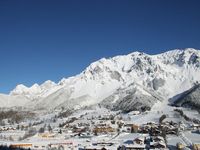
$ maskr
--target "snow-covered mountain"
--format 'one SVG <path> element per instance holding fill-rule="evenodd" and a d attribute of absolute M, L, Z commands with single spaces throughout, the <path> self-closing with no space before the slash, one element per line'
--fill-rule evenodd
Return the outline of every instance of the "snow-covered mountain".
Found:
<path fill-rule="evenodd" d="M 198 81 L 200 81 L 200 51 L 190 48 L 183 50 L 178 49 L 155 55 L 150 55 L 137 51 L 127 55 L 122 55 L 107 59 L 103 58 L 91 64 L 82 72 L 78 75 L 68 78 L 63 78 L 60 82 L 56 83 L 51 81 L 47 81 L 41 85 L 35 84 L 31 87 L 27 87 L 23 85 L 19 85 L 8 95 L 6 95 L 6 100 L 0 95 L 0 102 L 4 102 L 0 107 L 9 107 L 14 105 L 40 109 L 45 109 L 49 110 L 62 107 L 69 108 L 78 108 L 91 105 L 99 104 L 99 103 L 116 110 L 121 109 L 126 111 L 138 109 L 149 109 L 158 101 L 165 101 L 172 97 L 189 89 Z M 12 101 L 12 105 L 9 105 L 3 101 Z M 18 104 L 17 97 L 23 97 Z"/>

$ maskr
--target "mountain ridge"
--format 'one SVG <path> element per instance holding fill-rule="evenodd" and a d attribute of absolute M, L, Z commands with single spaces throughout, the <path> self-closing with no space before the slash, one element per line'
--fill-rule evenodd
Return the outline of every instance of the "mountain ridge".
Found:
<path fill-rule="evenodd" d="M 152 107 L 156 101 L 153 97 L 153 95 L 158 95 L 167 99 L 171 98 L 177 94 L 185 91 L 192 87 L 193 83 L 200 81 L 198 75 L 200 72 L 200 51 L 192 48 L 186 48 L 188 49 L 181 50 L 177 49 L 166 52 L 160 54 L 152 55 L 137 51 L 126 55 L 121 55 L 110 58 L 103 58 L 90 64 L 88 67 L 79 74 L 75 76 L 63 79 L 57 83 L 49 80 L 40 85 L 36 84 L 30 87 L 27 87 L 23 85 L 19 85 L 6 96 L 11 97 L 20 96 L 26 99 L 22 107 L 40 107 L 44 109 L 47 107 L 51 109 L 55 108 L 69 105 L 70 108 L 75 107 L 82 107 L 97 104 L 113 96 L 110 95 L 116 95 L 116 91 L 124 88 L 125 94 L 129 89 L 131 84 L 133 84 L 130 94 L 125 96 L 131 97 L 131 100 L 126 100 L 122 98 L 114 101 L 113 107 L 120 102 L 126 103 L 127 101 L 132 102 L 133 106 L 136 99 L 140 99 L 142 100 L 137 102 L 142 106 L 145 102 L 149 101 L 150 106 L 146 107 Z M 151 98 L 145 96 L 144 88 L 147 91 L 151 91 L 149 94 Z M 140 93 L 140 98 L 136 97 L 133 91 Z M 117 106 L 121 109 L 124 109 L 119 105 Z M 138 88 L 142 86 L 142 89 Z M 0 101 L 2 99 L 0 95 Z M 119 92 L 118 95 L 120 97 Z"/>

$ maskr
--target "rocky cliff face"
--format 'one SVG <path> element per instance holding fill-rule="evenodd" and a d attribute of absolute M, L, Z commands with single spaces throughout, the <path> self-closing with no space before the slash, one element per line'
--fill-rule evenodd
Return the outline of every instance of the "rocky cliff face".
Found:
<path fill-rule="evenodd" d="M 197 84 L 195 85 L 190 89 L 180 94 L 179 95 L 175 100 L 174 103 L 175 105 L 180 106 L 193 108 L 199 110 L 200 110 L 200 84 Z"/>

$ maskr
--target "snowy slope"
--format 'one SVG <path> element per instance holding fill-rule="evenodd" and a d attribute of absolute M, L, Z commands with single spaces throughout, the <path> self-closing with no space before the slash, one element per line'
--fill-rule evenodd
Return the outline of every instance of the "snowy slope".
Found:
<path fill-rule="evenodd" d="M 30 102 L 30 101 L 31 100 L 26 97 L 22 95 L 11 96 L 3 94 L 0 94 L 0 106 L 3 107 L 16 107 L 23 106 Z"/>
<path fill-rule="evenodd" d="M 30 102 L 21 104 L 26 107 L 49 109 L 52 109 L 64 106 L 65 107 L 73 107 L 78 108 L 99 103 L 107 99 L 114 106 L 118 106 L 119 109 L 123 109 L 123 102 L 131 101 L 133 106 L 135 106 L 136 98 L 140 108 L 149 98 L 148 107 L 152 107 L 156 102 L 155 95 L 159 95 L 162 100 L 166 100 L 191 88 L 196 81 L 200 81 L 200 51 L 190 48 L 183 50 L 174 50 L 155 55 L 150 55 L 136 51 L 130 54 L 118 56 L 111 58 L 103 58 L 91 64 L 82 72 L 78 75 L 68 78 L 64 78 L 59 82 L 57 84 L 51 81 L 47 81 L 41 85 L 35 84 L 31 87 L 27 87 L 23 85 L 19 85 L 12 91 L 8 97 L 18 96 L 22 96 L 30 100 Z M 122 93 L 125 93 L 129 91 L 131 96 L 128 101 L 124 101 Z M 3 105 L 0 107 L 7 107 L 11 105 Z M 120 93 L 120 89 L 123 89 Z M 12 101 L 12 99 L 8 101 Z"/>

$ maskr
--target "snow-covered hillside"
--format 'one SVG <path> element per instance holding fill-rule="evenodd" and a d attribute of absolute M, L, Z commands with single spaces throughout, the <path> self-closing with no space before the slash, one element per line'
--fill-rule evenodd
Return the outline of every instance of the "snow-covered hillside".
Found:
<path fill-rule="evenodd" d="M 150 55 L 137 51 L 127 55 L 122 55 L 107 59 L 103 58 L 91 64 L 82 72 L 76 76 L 68 78 L 63 78 L 60 82 L 56 83 L 51 81 L 47 81 L 41 85 L 35 84 L 31 87 L 27 87 L 23 85 L 19 85 L 5 98 L 0 96 L 0 101 L 4 102 L 0 107 L 10 107 L 16 104 L 18 106 L 20 105 L 26 107 L 45 109 L 51 109 L 64 107 L 69 108 L 77 108 L 97 104 L 103 102 L 108 106 L 109 104 L 114 109 L 134 110 L 143 106 L 151 108 L 157 101 L 167 100 L 172 97 L 189 89 L 198 81 L 200 81 L 200 51 L 190 48 L 183 50 L 174 50 L 155 55 Z M 25 99 L 20 99 L 20 103 L 18 99 L 12 98 L 21 96 Z M 129 107 L 126 103 L 130 104 Z M 12 102 L 12 105 L 8 104 Z"/>

